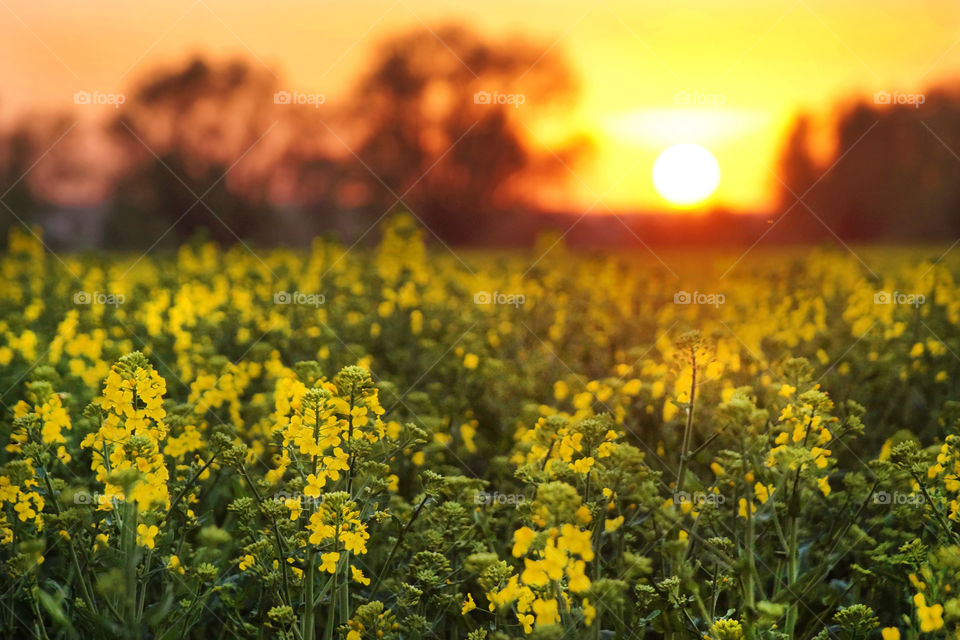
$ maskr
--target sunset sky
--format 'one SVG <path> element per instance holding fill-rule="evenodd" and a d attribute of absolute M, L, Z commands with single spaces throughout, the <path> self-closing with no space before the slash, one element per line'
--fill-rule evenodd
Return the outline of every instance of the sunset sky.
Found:
<path fill-rule="evenodd" d="M 422 25 L 462 22 L 501 42 L 520 36 L 562 53 L 580 78 L 581 96 L 569 121 L 548 130 L 532 129 L 531 145 L 548 144 L 583 133 L 595 141 L 594 162 L 577 168 L 564 193 L 551 207 L 600 213 L 666 207 L 650 179 L 656 155 L 672 144 L 692 141 L 715 154 L 721 170 L 720 185 L 709 203 L 739 210 L 759 210 L 771 204 L 775 188 L 776 155 L 789 122 L 799 109 L 813 112 L 825 122 L 838 104 L 882 90 L 913 93 L 958 77 L 960 70 L 960 4 L 954 0 L 795 0 L 755 0 L 647 2 L 613 0 L 489 1 L 481 3 L 429 0 L 325 2 L 321 1 L 167 0 L 163 2 L 0 0 L 0 35 L 5 59 L 0 71 L 0 114 L 5 120 L 37 107 L 72 109 L 75 91 L 121 92 L 132 80 L 158 63 L 178 61 L 193 53 L 248 56 L 272 70 L 289 88 L 322 93 L 334 103 L 368 62 L 372 45 L 389 33 Z"/>

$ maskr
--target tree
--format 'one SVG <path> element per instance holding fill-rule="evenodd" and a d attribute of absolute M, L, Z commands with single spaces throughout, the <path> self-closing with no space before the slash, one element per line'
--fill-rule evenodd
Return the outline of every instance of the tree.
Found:
<path fill-rule="evenodd" d="M 778 215 L 789 217 L 777 223 L 777 236 L 809 239 L 822 236 L 825 230 L 807 207 L 816 212 L 818 206 L 817 197 L 819 193 L 815 185 L 822 169 L 818 168 L 811 152 L 811 123 L 808 116 L 801 114 L 794 123 L 789 133 L 779 161 L 781 183 L 779 183 Z"/>
<path fill-rule="evenodd" d="M 960 147 L 960 93 L 937 88 L 926 94 L 922 104 L 897 104 L 880 106 L 859 102 L 839 114 L 835 130 L 836 144 L 831 157 L 826 161 L 823 176 L 805 200 L 824 222 L 816 238 L 831 239 L 834 233 L 846 241 L 952 241 L 960 236 L 960 161 L 956 154 Z M 786 146 L 781 164 L 786 186 L 800 196 L 811 184 L 805 144 L 806 125 L 799 120 Z M 784 203 L 793 196 L 785 189 Z"/>
<path fill-rule="evenodd" d="M 54 207 L 74 199 L 85 199 L 92 188 L 97 189 L 95 170 L 77 140 L 75 120 L 62 114 L 40 114 L 26 118 L 16 123 L 7 131 L 0 133 L 0 200 L 0 233 L 5 237 L 9 227 L 25 224 L 43 224 Z"/>
<path fill-rule="evenodd" d="M 366 205 L 377 213 L 407 207 L 441 238 L 456 242 L 473 238 L 486 227 L 504 219 L 501 214 L 530 201 L 524 195 L 535 176 L 555 175 L 563 166 L 549 151 L 534 151 L 540 144 L 530 131 L 539 116 L 570 103 L 576 89 L 570 72 L 556 54 L 516 41 L 499 44 L 487 42 L 462 27 L 450 26 L 434 31 L 419 29 L 388 40 L 378 48 L 374 67 L 359 83 L 350 101 L 351 125 L 360 138 L 349 175 L 368 184 Z M 577 150 L 571 147 L 561 149 L 561 157 L 569 164 Z"/>
<path fill-rule="evenodd" d="M 109 244 L 148 246 L 162 237 L 181 242 L 203 228 L 216 240 L 226 243 L 263 236 L 275 221 L 269 195 L 276 167 L 271 161 L 282 154 L 275 139 L 267 139 L 283 116 L 274 103 L 275 80 L 266 70 L 256 71 L 243 62 L 232 61 L 218 66 L 196 58 L 179 69 L 158 71 L 138 85 L 110 128 L 128 167 L 113 189 L 106 232 Z"/>

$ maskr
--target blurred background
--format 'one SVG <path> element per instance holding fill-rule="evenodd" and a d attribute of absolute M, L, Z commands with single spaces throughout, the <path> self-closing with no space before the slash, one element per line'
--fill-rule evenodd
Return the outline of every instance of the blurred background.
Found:
<path fill-rule="evenodd" d="M 12 226 L 39 225 L 51 247 L 143 250 L 174 246 L 199 234 L 223 243 L 304 245 L 317 234 L 363 243 L 371 226 L 395 209 L 411 211 L 438 239 L 449 244 L 524 245 L 546 229 L 566 234 L 567 242 L 601 246 L 644 244 L 751 244 L 757 242 L 842 242 L 953 243 L 960 235 L 960 6 L 951 0 L 883 1 L 758 0 L 653 2 L 605 0 L 462 3 L 420 0 L 338 2 L 182 0 L 160 2 L 0 0 L 0 36 L 5 54 L 0 73 L 0 233 Z"/>

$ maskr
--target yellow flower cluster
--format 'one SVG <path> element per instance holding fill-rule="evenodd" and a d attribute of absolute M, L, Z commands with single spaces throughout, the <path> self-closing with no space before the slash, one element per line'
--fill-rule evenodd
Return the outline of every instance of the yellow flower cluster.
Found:
<path fill-rule="evenodd" d="M 319 546 L 332 541 L 336 550 L 342 549 L 357 554 L 367 554 L 366 544 L 370 537 L 365 523 L 360 520 L 360 512 L 356 505 L 344 491 L 325 494 L 319 507 L 310 517 L 306 528 L 310 533 L 309 540 L 310 544 Z"/>
<path fill-rule="evenodd" d="M 943 487 L 949 498 L 949 512 L 947 517 L 954 521 L 960 521 L 960 436 L 950 436 L 941 446 L 936 458 L 936 462 L 928 468 L 927 475 L 929 479 L 941 479 Z"/>
<path fill-rule="evenodd" d="M 45 498 L 35 490 L 38 486 L 33 468 L 27 465 L 24 469 L 26 476 L 18 483 L 6 475 L 0 475 L 0 506 L 5 503 L 12 504 L 18 521 L 32 523 L 37 531 L 42 531 L 44 524 L 42 512 L 45 505 Z M 0 544 L 9 544 L 13 542 L 13 530 L 4 513 L 0 510 Z"/>
<path fill-rule="evenodd" d="M 167 484 L 169 473 L 162 453 L 168 431 L 163 423 L 166 413 L 162 405 L 167 383 L 138 351 L 121 359 L 111 369 L 104 384 L 103 394 L 94 401 L 101 410 L 98 428 L 85 436 L 80 445 L 90 450 L 92 455 L 91 469 L 95 472 L 97 481 L 103 483 L 106 500 L 98 508 L 107 510 L 113 509 L 115 500 L 132 501 L 141 512 L 168 508 L 170 500 Z"/>
<path fill-rule="evenodd" d="M 925 596 L 921 593 L 916 593 L 913 599 L 916 608 L 917 616 L 920 622 L 921 631 L 926 632 L 930 632 L 938 630 L 944 626 L 943 613 L 944 607 L 940 604 L 927 605 Z"/>

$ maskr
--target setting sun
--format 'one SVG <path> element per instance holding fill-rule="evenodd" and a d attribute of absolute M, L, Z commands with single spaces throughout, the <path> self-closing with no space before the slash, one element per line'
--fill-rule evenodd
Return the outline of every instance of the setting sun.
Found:
<path fill-rule="evenodd" d="M 714 193 L 720 181 L 720 170 L 716 159 L 710 151 L 697 144 L 684 143 L 674 145 L 663 151 L 655 161 L 652 174 L 653 182 L 658 193 L 666 200 L 676 207 L 690 207 L 701 203 Z"/>

